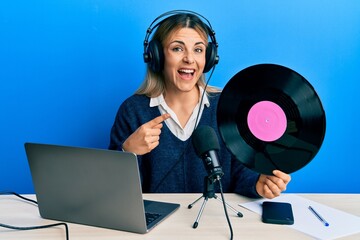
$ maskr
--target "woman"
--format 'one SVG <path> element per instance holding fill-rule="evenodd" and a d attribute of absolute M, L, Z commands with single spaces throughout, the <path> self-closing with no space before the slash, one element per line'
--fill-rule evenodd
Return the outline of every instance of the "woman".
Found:
<path fill-rule="evenodd" d="M 224 175 L 221 180 L 224 191 L 237 193 L 250 197 L 257 197 L 274 198 L 284 191 L 290 179 L 289 175 L 277 170 L 273 171 L 274 176 L 259 174 L 247 168 L 234 158 L 226 148 L 219 135 L 216 119 L 216 111 L 220 93 L 218 89 L 208 86 L 204 95 L 205 80 L 204 71 L 208 71 L 216 62 L 213 55 L 218 50 L 214 43 L 208 41 L 209 36 L 213 40 L 212 29 L 200 19 L 200 15 L 190 12 L 175 12 L 174 14 L 164 19 L 157 25 L 157 29 L 145 53 L 145 60 L 148 64 L 147 74 L 143 83 L 134 95 L 130 97 L 121 104 L 111 131 L 110 149 L 133 152 L 137 154 L 142 181 L 143 192 L 204 192 L 204 179 L 207 175 L 203 162 L 196 154 L 191 142 L 191 135 L 196 125 L 207 125 L 215 129 L 220 143 L 219 159 Z"/>

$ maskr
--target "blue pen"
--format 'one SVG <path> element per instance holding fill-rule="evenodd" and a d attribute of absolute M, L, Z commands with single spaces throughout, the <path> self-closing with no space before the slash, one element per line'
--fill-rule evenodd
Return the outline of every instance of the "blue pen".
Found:
<path fill-rule="evenodd" d="M 311 212 L 324 224 L 324 226 L 328 227 L 329 225 L 329 223 L 323 218 L 310 206 L 308 207 Z"/>

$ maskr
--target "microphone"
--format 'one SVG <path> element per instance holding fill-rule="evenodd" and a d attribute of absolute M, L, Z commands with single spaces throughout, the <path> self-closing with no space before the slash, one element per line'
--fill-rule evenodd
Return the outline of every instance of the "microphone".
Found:
<path fill-rule="evenodd" d="M 214 129 L 209 126 L 202 125 L 202 126 L 197 127 L 193 133 L 192 140 L 193 145 L 196 153 L 199 157 L 203 159 L 203 162 L 209 178 L 213 181 L 222 179 L 221 178 L 224 174 L 220 165 L 218 158 L 217 152 L 220 148 L 217 136 Z"/>

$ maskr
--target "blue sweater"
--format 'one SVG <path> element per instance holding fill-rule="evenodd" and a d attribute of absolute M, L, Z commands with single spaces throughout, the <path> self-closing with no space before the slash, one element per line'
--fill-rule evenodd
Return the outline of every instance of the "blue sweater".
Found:
<path fill-rule="evenodd" d="M 191 137 L 185 141 L 178 139 L 169 129 L 165 123 L 163 126 L 160 137 L 159 145 L 149 153 L 138 157 L 143 193 L 202 193 L 204 190 L 204 178 L 207 174 L 202 159 L 197 156 L 191 142 Z M 210 107 L 205 107 L 199 125 L 208 125 L 215 129 L 220 143 L 219 159 L 224 175 L 221 179 L 224 192 L 232 192 L 251 197 L 259 197 L 255 189 L 255 185 L 259 177 L 259 174 L 245 167 L 240 161 L 236 160 L 226 148 L 219 134 L 217 124 L 216 116 L 217 104 L 220 96 L 220 92 L 215 94 L 209 94 Z M 123 142 L 140 126 L 160 115 L 158 107 L 149 107 L 150 98 L 144 95 L 133 95 L 124 101 L 121 105 L 117 113 L 111 132 L 109 149 L 116 150 L 121 150 Z"/>

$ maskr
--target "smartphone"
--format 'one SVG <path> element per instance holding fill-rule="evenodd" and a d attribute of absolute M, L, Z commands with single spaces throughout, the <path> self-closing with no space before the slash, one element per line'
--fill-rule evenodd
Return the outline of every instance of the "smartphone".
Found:
<path fill-rule="evenodd" d="M 294 218 L 291 204 L 290 203 L 280 202 L 276 202 L 264 201 L 262 204 L 262 220 L 264 223 L 279 224 L 291 225 L 294 224 Z"/>

